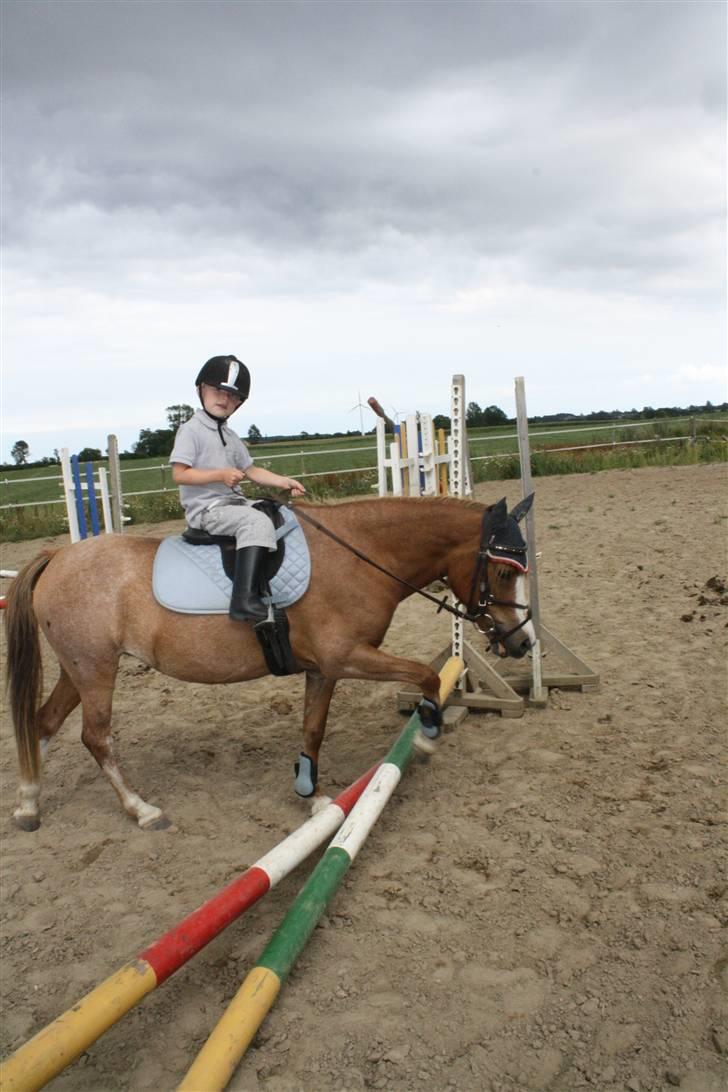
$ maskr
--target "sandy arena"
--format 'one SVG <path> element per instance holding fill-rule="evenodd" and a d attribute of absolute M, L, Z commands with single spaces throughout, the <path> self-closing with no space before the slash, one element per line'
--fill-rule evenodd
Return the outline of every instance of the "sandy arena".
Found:
<path fill-rule="evenodd" d="M 728 1090 L 728 795 L 726 791 L 726 653 L 728 616 L 725 465 L 703 465 L 536 479 L 543 620 L 602 676 L 599 693 L 552 691 L 546 710 L 528 710 L 520 721 L 483 713 L 448 731 L 432 761 L 414 763 L 366 844 L 229 1086 L 233 1090 L 331 1092 L 348 1089 L 643 1092 Z M 267 679 L 228 687 L 182 684 L 124 657 L 115 694 L 115 739 L 131 784 L 173 820 L 172 831 L 144 834 L 122 813 L 115 795 L 80 742 L 80 714 L 74 712 L 51 749 L 43 785 L 41 830 L 30 835 L 11 823 L 17 764 L 7 711 L 0 740 L 2 807 L 2 1055 L 14 1049 L 252 863 L 308 816 L 293 792 L 292 765 L 300 746 L 302 679 Z M 308 874 L 308 862 L 115 1026 L 50 1085 L 59 1092 L 164 1092 L 174 1089 Z M 402 723 L 394 701 L 397 684 L 341 683 L 333 700 L 320 783 L 333 795 L 384 754 Z M 399 607 L 386 646 L 427 661 L 448 643 L 449 621 L 421 599 Z M 3 546 L 3 568 L 18 568 L 47 543 L 39 540 Z M 517 482 L 479 485 L 480 500 L 519 499 Z M 131 533 L 162 535 L 181 525 L 135 527 Z M 46 689 L 55 681 L 55 661 L 47 655 Z"/>

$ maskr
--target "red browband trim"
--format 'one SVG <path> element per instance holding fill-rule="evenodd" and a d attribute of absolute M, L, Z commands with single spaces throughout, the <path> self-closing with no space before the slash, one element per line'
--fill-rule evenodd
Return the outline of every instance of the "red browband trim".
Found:
<path fill-rule="evenodd" d="M 507 558 L 501 555 L 495 555 L 488 551 L 486 552 L 489 559 L 499 564 L 507 565 L 515 568 L 520 572 L 524 574 L 528 573 L 529 569 L 528 564 L 524 567 L 518 562 L 515 559 Z"/>

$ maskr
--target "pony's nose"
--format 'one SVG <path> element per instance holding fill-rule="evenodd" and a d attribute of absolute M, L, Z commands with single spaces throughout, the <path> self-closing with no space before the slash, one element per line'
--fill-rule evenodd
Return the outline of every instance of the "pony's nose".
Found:
<path fill-rule="evenodd" d="M 519 641 L 514 641 L 513 644 L 509 646 L 510 655 L 514 658 L 523 658 L 530 650 L 532 646 L 532 642 L 530 637 L 526 636 Z"/>

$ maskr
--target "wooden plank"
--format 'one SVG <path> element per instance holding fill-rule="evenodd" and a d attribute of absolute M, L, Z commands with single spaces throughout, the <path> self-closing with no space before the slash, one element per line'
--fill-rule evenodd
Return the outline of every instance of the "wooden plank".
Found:
<path fill-rule="evenodd" d="M 466 640 L 463 642 L 464 648 L 464 659 L 469 671 L 469 679 L 478 681 L 486 685 L 498 696 L 512 699 L 517 696 L 499 672 Z"/>
<path fill-rule="evenodd" d="M 524 707 L 523 699 L 516 695 L 512 698 L 505 698 L 490 694 L 469 692 L 460 694 L 454 692 L 448 703 L 448 707 L 462 707 L 475 709 L 501 711 L 508 709 L 513 711 L 511 715 L 521 715 Z M 398 707 L 400 711 L 408 711 L 414 708 L 420 701 L 422 696 L 419 690 L 406 690 L 397 692 Z"/>
<path fill-rule="evenodd" d="M 599 677 L 572 649 L 561 641 L 545 624 L 541 621 L 541 633 L 545 646 L 557 653 L 576 674 L 587 676 L 593 683 L 598 683 Z"/>
<path fill-rule="evenodd" d="M 548 673 L 542 677 L 542 682 L 547 688 L 572 689 L 582 689 L 586 687 L 595 691 L 599 689 L 598 683 L 595 683 L 595 675 L 581 675 Z M 528 691 L 530 687 L 530 679 L 524 676 L 507 675 L 503 677 L 511 688 L 519 693 Z"/>

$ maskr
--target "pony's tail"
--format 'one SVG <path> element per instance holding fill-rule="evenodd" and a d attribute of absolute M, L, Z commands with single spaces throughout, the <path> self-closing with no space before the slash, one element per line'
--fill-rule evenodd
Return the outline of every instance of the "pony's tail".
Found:
<path fill-rule="evenodd" d="M 36 782 L 40 773 L 40 752 L 36 716 L 43 681 L 42 662 L 37 621 L 32 602 L 35 583 L 56 552 L 47 549 L 26 565 L 12 582 L 7 598 L 5 617 L 7 644 L 7 685 L 22 780 Z"/>

